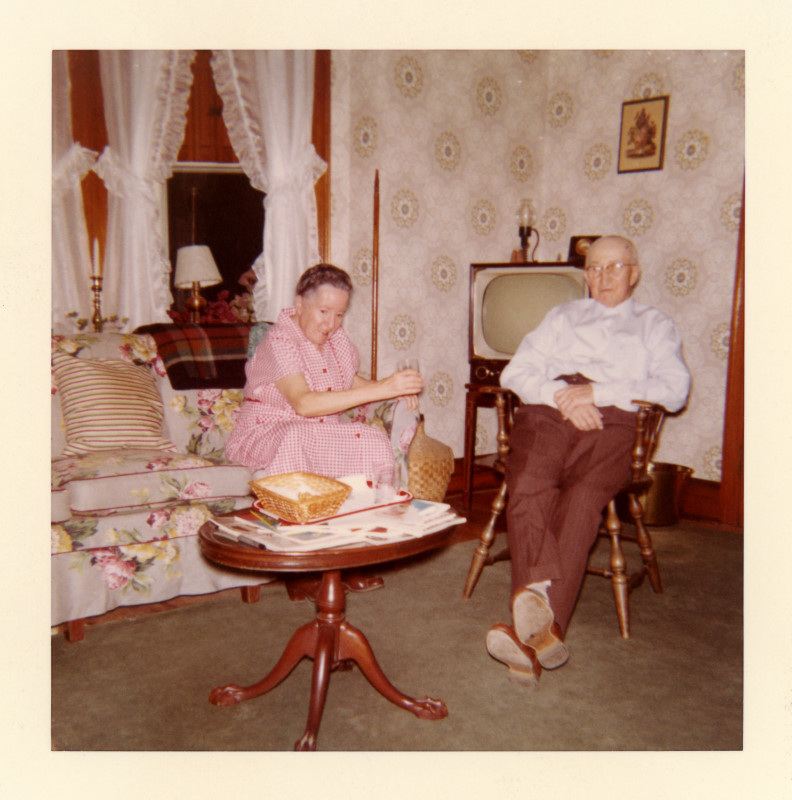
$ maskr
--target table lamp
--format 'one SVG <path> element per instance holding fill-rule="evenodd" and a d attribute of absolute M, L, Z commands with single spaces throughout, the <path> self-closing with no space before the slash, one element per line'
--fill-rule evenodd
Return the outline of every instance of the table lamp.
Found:
<path fill-rule="evenodd" d="M 539 242 L 539 233 L 537 229 L 533 227 L 533 221 L 534 214 L 532 206 L 528 199 L 523 199 L 518 210 L 517 215 L 519 226 L 519 233 L 522 251 L 522 257 L 523 263 L 531 263 L 534 259 L 535 252 Z M 532 233 L 536 233 L 537 241 L 533 251 L 533 255 L 529 256 L 529 241 Z"/>
<path fill-rule="evenodd" d="M 178 248 L 174 287 L 181 289 L 192 289 L 191 294 L 186 303 L 187 307 L 191 313 L 191 321 L 197 325 L 200 321 L 200 312 L 208 303 L 200 294 L 200 288 L 219 284 L 223 281 L 209 247 L 205 245 L 190 245 Z"/>

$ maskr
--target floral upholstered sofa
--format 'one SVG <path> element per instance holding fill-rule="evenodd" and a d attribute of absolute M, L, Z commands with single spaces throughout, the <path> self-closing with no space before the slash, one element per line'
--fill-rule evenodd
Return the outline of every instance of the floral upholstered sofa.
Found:
<path fill-rule="evenodd" d="M 224 458 L 224 444 L 242 401 L 245 362 L 267 325 L 255 326 L 149 326 L 154 332 L 128 334 L 107 332 L 52 336 L 51 590 L 51 625 L 64 625 L 69 639 L 82 639 L 84 620 L 119 607 L 159 602 L 183 595 L 200 595 L 240 586 L 244 600 L 256 600 L 258 586 L 272 578 L 217 568 L 202 557 L 196 532 L 210 516 L 250 506 L 249 470 Z M 403 464 L 418 418 L 398 412 L 403 403 L 354 410 L 352 416 L 380 426 L 391 435 L 397 460 Z M 174 329 L 179 337 L 186 331 L 204 352 L 222 353 L 216 362 L 200 357 L 185 365 L 170 345 Z"/>

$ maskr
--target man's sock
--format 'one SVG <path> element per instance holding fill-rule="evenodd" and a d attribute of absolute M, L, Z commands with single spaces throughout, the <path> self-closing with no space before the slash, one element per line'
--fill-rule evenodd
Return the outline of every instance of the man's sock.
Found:
<path fill-rule="evenodd" d="M 547 592 L 551 583 L 550 579 L 545 581 L 543 581 L 530 584 L 527 588 L 532 590 L 539 594 L 549 603 L 548 595 Z"/>

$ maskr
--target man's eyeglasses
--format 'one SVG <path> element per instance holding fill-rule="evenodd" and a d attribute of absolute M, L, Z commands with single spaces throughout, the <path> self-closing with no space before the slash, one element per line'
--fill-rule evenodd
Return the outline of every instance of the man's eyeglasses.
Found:
<path fill-rule="evenodd" d="M 584 271 L 588 277 L 600 277 L 604 274 L 615 277 L 620 276 L 625 270 L 630 268 L 635 265 L 618 262 L 611 262 L 605 265 L 588 265 L 584 267 Z"/>

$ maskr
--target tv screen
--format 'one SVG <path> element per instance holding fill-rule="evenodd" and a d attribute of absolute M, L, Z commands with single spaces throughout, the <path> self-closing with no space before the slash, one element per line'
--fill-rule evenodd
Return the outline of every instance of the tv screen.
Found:
<path fill-rule="evenodd" d="M 482 302 L 482 330 L 485 342 L 492 349 L 503 353 L 514 354 L 525 334 L 538 326 L 550 308 L 581 297 L 581 283 L 572 276 L 561 274 L 523 274 L 503 275 L 492 280 L 485 289 Z"/>
<path fill-rule="evenodd" d="M 514 353 L 525 335 L 539 324 L 549 310 L 559 304 L 587 296 L 583 270 L 570 265 L 556 263 L 537 265 L 472 265 L 471 281 L 470 359 L 509 360 Z"/>

